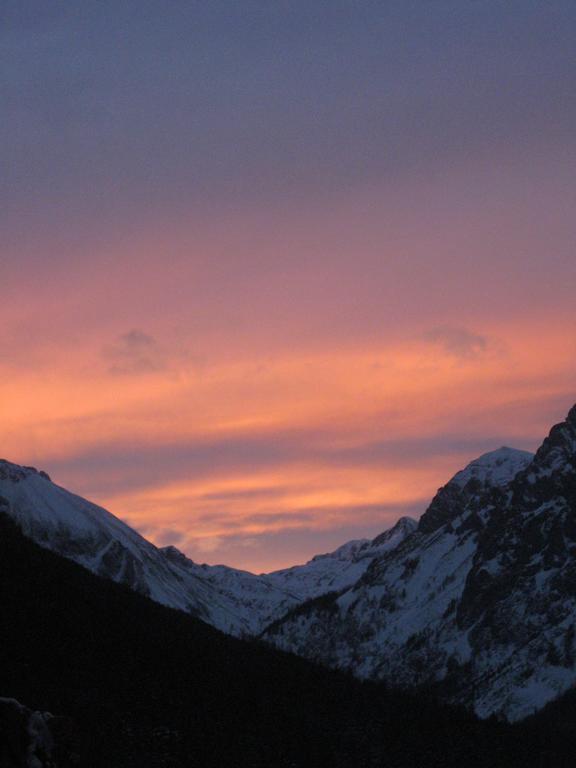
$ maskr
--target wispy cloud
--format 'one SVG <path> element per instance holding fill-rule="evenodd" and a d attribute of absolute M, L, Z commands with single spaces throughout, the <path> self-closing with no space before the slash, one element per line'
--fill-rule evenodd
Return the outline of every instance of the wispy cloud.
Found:
<path fill-rule="evenodd" d="M 100 493 L 119 494 L 164 484 L 181 482 L 198 483 L 219 478 L 242 477 L 292 468 L 295 473 L 303 464 L 308 468 L 321 466 L 332 473 L 346 469 L 403 469 L 434 457 L 475 456 L 510 439 L 510 435 L 494 432 L 490 434 L 464 436 L 454 433 L 440 431 L 430 436 L 398 437 L 380 441 L 362 440 L 353 441 L 338 431 L 331 432 L 319 426 L 314 429 L 232 432 L 223 434 L 216 438 L 208 436 L 185 440 L 149 444 L 120 440 L 77 451 L 74 455 L 50 461 L 50 471 L 54 476 L 76 474 Z M 273 486 L 222 486 L 199 494 L 198 499 L 211 504 L 253 502 L 265 503 L 270 496 L 291 495 L 295 489 L 292 483 L 289 487 L 276 479 Z"/>
<path fill-rule="evenodd" d="M 117 336 L 113 364 L 137 368 L 135 373 L 114 378 L 102 366 L 95 376 L 89 349 L 78 365 L 62 369 L 56 383 L 46 376 L 41 388 L 26 378 L 2 377 L 0 401 L 10 405 L 3 414 L 4 451 L 9 458 L 43 467 L 59 483 L 102 504 L 160 544 L 174 544 L 194 557 L 253 568 L 266 564 L 285 565 L 341 542 L 347 525 L 352 538 L 378 533 L 410 508 L 421 512 L 438 487 L 469 460 L 504 443 L 531 449 L 570 402 L 573 380 L 573 349 L 546 330 L 543 352 L 548 364 L 535 371 L 533 349 L 540 329 L 531 328 L 516 339 L 492 328 L 486 339 L 502 338 L 508 345 L 512 365 L 503 366 L 492 341 L 471 365 L 457 362 L 483 346 L 471 331 L 448 336 L 459 358 L 422 340 L 356 351 L 348 349 L 290 357 L 267 357 L 265 374 L 246 378 L 246 371 L 256 369 L 259 359 L 214 365 L 204 376 L 179 375 L 183 367 L 167 327 L 157 338 L 141 329 Z M 167 364 L 167 375 L 139 375 L 142 365 L 133 361 L 148 356 L 150 364 Z M 293 551 L 281 553 L 280 534 L 286 534 Z M 385 362 L 381 370 L 372 371 L 374 358 Z"/>
<path fill-rule="evenodd" d="M 166 367 L 166 357 L 155 338 L 140 329 L 133 329 L 118 336 L 114 343 L 103 348 L 102 353 L 103 358 L 108 364 L 108 372 L 115 375 L 133 375 L 153 373 L 162 370 Z"/>
<path fill-rule="evenodd" d="M 486 337 L 471 331 L 467 328 L 454 326 L 445 325 L 436 327 L 432 329 L 423 335 L 423 339 L 428 342 L 439 346 L 447 353 L 459 359 L 472 359 L 477 358 L 487 351 L 489 343 Z"/>
<path fill-rule="evenodd" d="M 160 340 L 141 329 L 134 328 L 129 331 L 121 334 L 111 343 L 104 346 L 101 350 L 101 356 L 107 365 L 107 372 L 112 375 L 127 376 L 136 376 L 170 371 L 175 372 L 181 371 L 186 368 L 197 373 L 205 367 L 206 362 L 203 358 L 191 355 L 184 345 L 174 342 Z"/>

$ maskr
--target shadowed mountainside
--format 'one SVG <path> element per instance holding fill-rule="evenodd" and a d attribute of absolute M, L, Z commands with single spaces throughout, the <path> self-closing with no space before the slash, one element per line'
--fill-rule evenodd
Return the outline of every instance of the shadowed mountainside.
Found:
<path fill-rule="evenodd" d="M 0 516 L 0 692 L 38 710 L 73 719 L 78 765 L 94 768 L 150 768 L 160 766 L 176 768 L 296 768 L 421 767 L 548 766 L 558 768 L 565 765 L 561 740 L 549 738 L 547 731 L 535 741 L 525 732 L 499 723 L 477 721 L 472 715 L 405 694 L 391 693 L 381 686 L 360 682 L 267 647 L 231 638 L 182 612 L 166 608 L 111 581 L 98 578 L 76 564 L 42 548 L 23 536 L 9 517 Z"/>

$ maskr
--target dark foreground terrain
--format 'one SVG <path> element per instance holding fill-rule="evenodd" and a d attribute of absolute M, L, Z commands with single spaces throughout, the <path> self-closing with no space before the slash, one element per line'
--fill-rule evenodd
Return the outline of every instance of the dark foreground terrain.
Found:
<path fill-rule="evenodd" d="M 462 711 L 448 709 L 425 699 L 397 693 L 373 684 L 364 684 L 267 647 L 230 638 L 183 613 L 160 606 L 112 582 L 99 579 L 77 565 L 45 550 L 23 536 L 9 517 L 0 516 L 0 696 L 13 698 L 32 709 L 58 716 L 48 724 L 56 739 L 51 763 L 45 756 L 38 765 L 64 767 L 75 765 L 103 768 L 147 767 L 185 768 L 328 768 L 384 766 L 388 768 L 462 768 L 510 766 L 560 768 L 574 765 L 576 698 L 569 695 L 531 722 L 516 726 L 480 721 Z M 0 758 L 3 768 L 25 765 L 26 729 L 16 734 L 18 715 L 0 710 Z"/>

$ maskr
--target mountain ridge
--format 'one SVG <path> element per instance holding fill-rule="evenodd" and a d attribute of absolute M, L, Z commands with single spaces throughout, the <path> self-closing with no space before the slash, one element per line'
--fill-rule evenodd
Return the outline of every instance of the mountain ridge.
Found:
<path fill-rule="evenodd" d="M 471 704 L 482 717 L 492 714 L 519 720 L 551 701 L 576 682 L 574 637 L 576 608 L 576 408 L 572 408 L 565 422 L 554 426 L 533 458 L 507 455 L 516 465 L 498 473 L 457 475 L 439 490 L 419 522 L 418 529 L 392 552 L 375 559 L 356 585 L 286 616 L 265 631 L 265 639 L 282 648 L 369 679 L 380 679 L 397 686 L 431 688 L 452 701 Z"/>

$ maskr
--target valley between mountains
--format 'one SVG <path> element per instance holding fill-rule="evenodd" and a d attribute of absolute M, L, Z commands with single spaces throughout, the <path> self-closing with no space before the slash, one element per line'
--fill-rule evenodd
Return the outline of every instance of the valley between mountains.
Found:
<path fill-rule="evenodd" d="M 535 455 L 510 448 L 499 448 L 476 459 L 441 487 L 419 522 L 405 517 L 375 539 L 352 541 L 303 565 L 259 576 L 224 566 L 197 565 L 174 547 L 158 548 L 109 512 L 55 485 L 45 473 L 0 460 L 0 511 L 11 518 L 28 539 L 104 578 L 118 582 L 156 602 L 191 614 L 225 633 L 243 638 L 258 638 L 268 644 L 366 680 L 385 682 L 389 687 L 429 693 L 451 704 L 463 705 L 483 717 L 494 715 L 514 722 L 526 718 L 573 687 L 576 682 L 576 405 L 563 422 L 553 427 Z"/>

